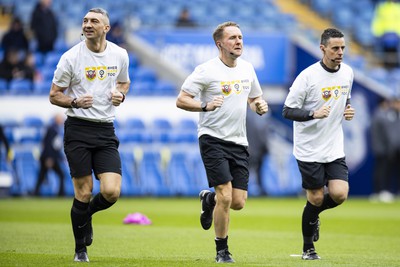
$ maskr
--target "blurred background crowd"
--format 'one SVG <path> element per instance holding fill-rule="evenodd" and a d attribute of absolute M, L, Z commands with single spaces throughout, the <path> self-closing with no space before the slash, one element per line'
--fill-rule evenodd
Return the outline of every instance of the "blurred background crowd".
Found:
<path fill-rule="evenodd" d="M 175 98 L 186 75 L 192 71 L 194 66 L 216 55 L 211 36 L 213 28 L 223 21 L 232 20 L 239 23 L 244 34 L 245 56 L 255 67 L 271 110 L 264 122 L 248 118 L 248 132 L 250 144 L 252 170 L 249 193 L 254 196 L 289 196 L 301 194 L 302 190 L 295 160 L 292 155 L 291 123 L 281 118 L 281 108 L 288 89 L 294 78 L 302 69 L 320 58 L 320 52 L 316 49 L 322 29 L 336 27 L 345 33 L 347 43 L 345 61 L 355 70 L 355 82 L 353 88 L 353 104 L 357 111 L 355 126 L 346 127 L 346 147 L 350 170 L 350 194 L 368 196 L 374 201 L 391 202 L 399 192 L 400 184 L 400 34 L 400 2 L 395 0 L 243 0 L 234 2 L 227 0 L 169 0 L 121 0 L 77 1 L 72 4 L 62 0 L 0 0 L 0 122 L 1 126 L 0 185 L 2 194 L 20 196 L 32 195 L 43 196 L 60 196 L 73 194 L 67 166 L 62 151 L 62 123 L 59 110 L 52 109 L 47 99 L 56 64 L 63 53 L 81 40 L 81 22 L 89 7 L 103 7 L 110 13 L 111 31 L 106 38 L 129 50 L 131 85 L 127 100 L 117 113 L 116 130 L 121 142 L 120 146 L 123 163 L 123 177 L 122 194 L 128 196 L 152 195 L 157 196 L 194 196 L 207 185 L 205 175 L 198 151 L 196 126 L 197 114 L 188 116 L 176 110 Z M 158 112 L 145 110 L 149 101 L 158 104 Z"/>

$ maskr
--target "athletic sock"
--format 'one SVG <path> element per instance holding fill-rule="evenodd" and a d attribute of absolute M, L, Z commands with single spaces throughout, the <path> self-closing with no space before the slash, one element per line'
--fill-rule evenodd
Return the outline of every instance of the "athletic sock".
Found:
<path fill-rule="evenodd" d="M 216 196 L 215 192 L 210 192 L 212 193 L 207 194 L 206 199 L 206 203 L 211 206 L 215 206 L 216 205 L 215 198 L 215 194 Z"/>
<path fill-rule="evenodd" d="M 71 220 L 75 242 L 75 252 L 79 252 L 86 251 L 85 239 L 84 238 L 85 234 L 83 225 L 84 226 L 88 219 L 87 211 L 88 209 L 89 203 L 85 203 L 78 200 L 74 198 L 73 204 L 71 210 Z"/>
<path fill-rule="evenodd" d="M 330 209 L 335 207 L 339 205 L 332 199 L 328 193 L 324 195 L 323 203 L 322 204 L 319 208 L 319 212 L 321 212 L 327 209 Z"/>
<path fill-rule="evenodd" d="M 101 193 L 97 193 L 89 203 L 88 210 L 87 208 L 88 216 L 89 217 L 93 215 L 93 214 L 97 212 L 108 208 L 112 206 L 115 202 L 113 203 L 109 202 L 103 197 Z"/>
<path fill-rule="evenodd" d="M 228 249 L 228 243 L 227 245 L 228 240 L 228 236 L 225 238 L 220 238 L 216 237 L 215 240 L 216 246 L 216 250 L 217 252 L 221 250 Z"/>
<path fill-rule="evenodd" d="M 318 218 L 318 215 L 320 211 L 320 208 L 311 204 L 308 200 L 304 208 L 302 216 L 302 223 L 303 245 L 303 251 L 305 251 L 309 249 L 314 247 L 313 242 L 314 226 Z"/>

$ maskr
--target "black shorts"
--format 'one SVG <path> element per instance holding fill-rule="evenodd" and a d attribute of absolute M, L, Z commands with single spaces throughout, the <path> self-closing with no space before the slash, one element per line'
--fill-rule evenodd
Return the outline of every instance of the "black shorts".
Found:
<path fill-rule="evenodd" d="M 345 158 L 339 158 L 332 162 L 327 163 L 309 162 L 297 161 L 302 178 L 302 187 L 305 189 L 318 189 L 323 187 L 328 184 L 329 180 L 338 179 L 343 180 L 348 182 L 348 168 L 346 164 Z"/>
<path fill-rule="evenodd" d="M 110 172 L 121 174 L 121 159 L 118 151 L 119 141 L 115 134 L 113 123 L 109 123 L 93 122 L 71 117 L 68 117 L 64 126 L 64 149 L 69 165 L 71 177 L 80 177 L 90 175 L 93 171 L 96 176 L 101 173 Z"/>
<path fill-rule="evenodd" d="M 199 144 L 201 156 L 206 170 L 209 187 L 214 187 L 218 185 L 224 184 L 230 181 L 233 188 L 241 189 L 247 191 L 249 179 L 249 162 L 248 164 L 249 155 L 247 147 L 213 137 L 209 135 L 202 135 L 199 139 Z"/>

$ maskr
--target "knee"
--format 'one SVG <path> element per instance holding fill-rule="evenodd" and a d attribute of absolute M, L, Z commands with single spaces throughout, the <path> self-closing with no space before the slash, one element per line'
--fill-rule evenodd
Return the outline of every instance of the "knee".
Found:
<path fill-rule="evenodd" d="M 229 194 L 221 194 L 217 195 L 217 204 L 218 204 L 222 206 L 226 209 L 229 209 L 232 203 L 232 196 Z"/>
<path fill-rule="evenodd" d="M 347 198 L 347 193 L 338 193 L 340 194 L 335 194 L 331 195 L 332 200 L 339 205 L 343 203 Z"/>
<path fill-rule="evenodd" d="M 239 199 L 237 200 L 233 200 L 231 205 L 231 209 L 235 210 L 239 210 L 243 209 L 245 205 L 246 199 Z"/>
<path fill-rule="evenodd" d="M 315 195 L 309 198 L 309 202 L 313 205 L 319 207 L 323 204 L 324 196 L 325 195 Z"/>
<path fill-rule="evenodd" d="M 101 193 L 103 196 L 108 202 L 113 203 L 117 201 L 120 195 L 120 189 L 118 188 L 113 188 L 111 189 L 103 190 Z"/>

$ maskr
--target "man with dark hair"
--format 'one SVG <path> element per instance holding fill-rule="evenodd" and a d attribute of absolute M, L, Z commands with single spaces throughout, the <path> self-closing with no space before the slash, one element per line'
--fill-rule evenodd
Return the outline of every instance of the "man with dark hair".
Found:
<path fill-rule="evenodd" d="M 190 76 L 184 82 L 177 100 L 177 107 L 189 111 L 200 112 L 199 127 L 198 132 L 200 151 L 207 175 L 209 187 L 214 187 L 215 193 L 205 189 L 199 193 L 202 209 L 200 220 L 203 229 L 207 230 L 211 227 L 214 216 L 215 241 L 217 254 L 216 263 L 225 263 L 234 262 L 228 249 L 228 233 L 230 214 L 230 209 L 241 210 L 246 203 L 249 176 L 248 149 L 248 143 L 246 135 L 246 119 L 247 105 L 249 105 L 252 111 L 262 115 L 268 111 L 268 105 L 262 97 L 262 91 L 253 66 L 248 62 L 240 59 L 243 49 L 243 38 L 239 25 L 233 22 L 226 22 L 219 25 L 214 32 L 213 36 L 215 44 L 219 51 L 219 56 L 212 59 L 198 66 Z M 194 98 L 199 95 L 200 101 Z"/>
<path fill-rule="evenodd" d="M 110 29 L 109 15 L 104 9 L 94 8 L 89 10 L 83 19 L 82 30 L 85 40 L 76 45 L 62 55 L 55 72 L 50 93 L 50 102 L 55 105 L 67 108 L 66 115 L 64 138 L 64 151 L 67 157 L 74 187 L 75 196 L 71 211 L 71 219 L 75 242 L 75 261 L 88 262 L 87 247 L 91 245 L 93 240 L 92 215 L 97 212 L 111 207 L 119 198 L 121 185 L 121 159 L 118 151 L 119 141 L 115 134 L 113 122 L 115 118 L 116 107 L 122 103 L 129 88 L 130 82 L 128 73 L 129 63 L 128 54 L 126 50 L 106 40 L 106 35 Z M 100 192 L 91 199 L 93 187 L 92 171 L 100 184 Z"/>
<path fill-rule="evenodd" d="M 342 120 L 353 120 L 355 110 L 350 106 L 351 91 L 353 80 L 353 72 L 351 68 L 342 62 L 345 48 L 345 41 L 343 33 L 336 29 L 329 28 L 322 33 L 320 46 L 323 56 L 321 60 L 302 71 L 294 81 L 284 104 L 283 117 L 294 121 L 294 146 L 293 153 L 297 160 L 302 177 L 302 186 L 306 190 L 307 202 L 304 208 L 302 219 L 303 251 L 302 260 L 314 260 L 321 259 L 315 251 L 314 242 L 318 241 L 320 224 L 319 215 L 322 211 L 338 206 L 347 199 L 349 189 L 348 180 L 348 169 L 345 159 Z"/>
<path fill-rule="evenodd" d="M 58 35 L 58 27 L 56 18 L 51 8 L 52 0 L 40 0 L 35 7 L 31 16 L 31 29 L 35 36 L 38 45 L 37 50 L 42 53 L 48 53 L 54 49 L 54 45 Z"/>

